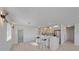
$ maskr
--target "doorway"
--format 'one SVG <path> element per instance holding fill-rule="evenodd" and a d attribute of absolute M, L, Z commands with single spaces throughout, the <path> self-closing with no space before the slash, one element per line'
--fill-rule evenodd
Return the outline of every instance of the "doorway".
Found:
<path fill-rule="evenodd" d="M 23 30 L 18 30 L 18 43 L 22 43 L 23 41 Z"/>
<path fill-rule="evenodd" d="M 66 28 L 67 36 L 67 41 L 73 43 L 74 43 L 74 26 L 71 26 Z"/>

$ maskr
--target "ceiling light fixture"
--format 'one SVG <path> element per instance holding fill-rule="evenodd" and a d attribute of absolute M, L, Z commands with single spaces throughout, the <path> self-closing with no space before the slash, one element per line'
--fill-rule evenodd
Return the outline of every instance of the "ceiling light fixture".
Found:
<path fill-rule="evenodd" d="M 49 27 L 49 29 L 52 29 L 52 27 Z"/>
<path fill-rule="evenodd" d="M 3 22 L 9 22 L 6 20 L 6 16 L 9 14 L 4 10 L 0 10 L 0 16 L 3 20 Z"/>
<path fill-rule="evenodd" d="M 8 22 L 8 19 L 7 21 L 6 17 L 8 14 L 9 13 L 5 10 L 0 10 L 0 19 L 1 17 L 0 21 L 1 23 L 5 22 L 10 24 L 12 27 L 13 29 L 15 24 L 13 21 L 12 23 Z"/>

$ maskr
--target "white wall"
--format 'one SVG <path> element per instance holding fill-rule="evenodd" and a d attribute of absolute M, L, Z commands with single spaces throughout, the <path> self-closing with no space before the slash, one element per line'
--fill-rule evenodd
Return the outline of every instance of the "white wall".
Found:
<path fill-rule="evenodd" d="M 10 50 L 12 42 L 11 40 L 7 41 L 7 23 L 3 23 L 2 25 L 0 22 L 0 50 L 5 51 L 6 50 Z"/>
<path fill-rule="evenodd" d="M 24 29 L 24 42 L 30 41 L 35 39 L 36 35 L 37 35 L 35 30 L 36 29 L 32 27 L 28 27 Z"/>
<path fill-rule="evenodd" d="M 34 40 L 37 34 L 36 30 L 35 32 L 35 27 L 33 26 L 17 26 L 17 30 L 21 30 L 19 29 L 23 30 L 23 38 L 24 42 L 28 42 Z M 17 35 L 17 37 L 18 37 L 18 36 Z"/>
<path fill-rule="evenodd" d="M 7 41 L 7 23 L 1 22 L 1 17 L 0 19 L 0 49 L 1 51 L 5 51 L 10 50 L 10 49 L 12 45 L 12 39 Z M 8 31 L 9 31 L 9 30 L 8 29 Z"/>
<path fill-rule="evenodd" d="M 79 45 L 79 24 L 75 24 L 75 40 L 74 41 L 75 45 Z"/>
<path fill-rule="evenodd" d="M 77 8 L 77 14 L 76 19 L 77 21 L 75 25 L 75 34 L 74 32 L 75 36 L 74 39 L 75 37 L 74 44 L 79 46 L 79 8 Z"/>
<path fill-rule="evenodd" d="M 2 38 L 1 33 L 1 23 L 0 26 L 0 42 L 1 40 L 1 36 Z"/>

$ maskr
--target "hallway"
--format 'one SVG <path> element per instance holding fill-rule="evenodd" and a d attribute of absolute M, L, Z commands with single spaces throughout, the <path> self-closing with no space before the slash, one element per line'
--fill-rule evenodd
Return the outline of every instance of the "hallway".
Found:
<path fill-rule="evenodd" d="M 72 42 L 68 41 L 65 42 L 65 43 L 61 45 L 57 51 L 79 51 L 79 46 L 74 46 L 74 44 Z"/>

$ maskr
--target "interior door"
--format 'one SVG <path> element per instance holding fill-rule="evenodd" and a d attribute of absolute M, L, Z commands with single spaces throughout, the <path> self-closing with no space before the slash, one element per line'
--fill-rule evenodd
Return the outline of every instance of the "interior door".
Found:
<path fill-rule="evenodd" d="M 67 33 L 67 40 L 73 43 L 74 43 L 74 26 L 70 26 L 72 27 L 67 27 L 66 31 Z"/>
<path fill-rule="evenodd" d="M 18 30 L 18 43 L 22 43 L 23 41 L 23 30 Z"/>

